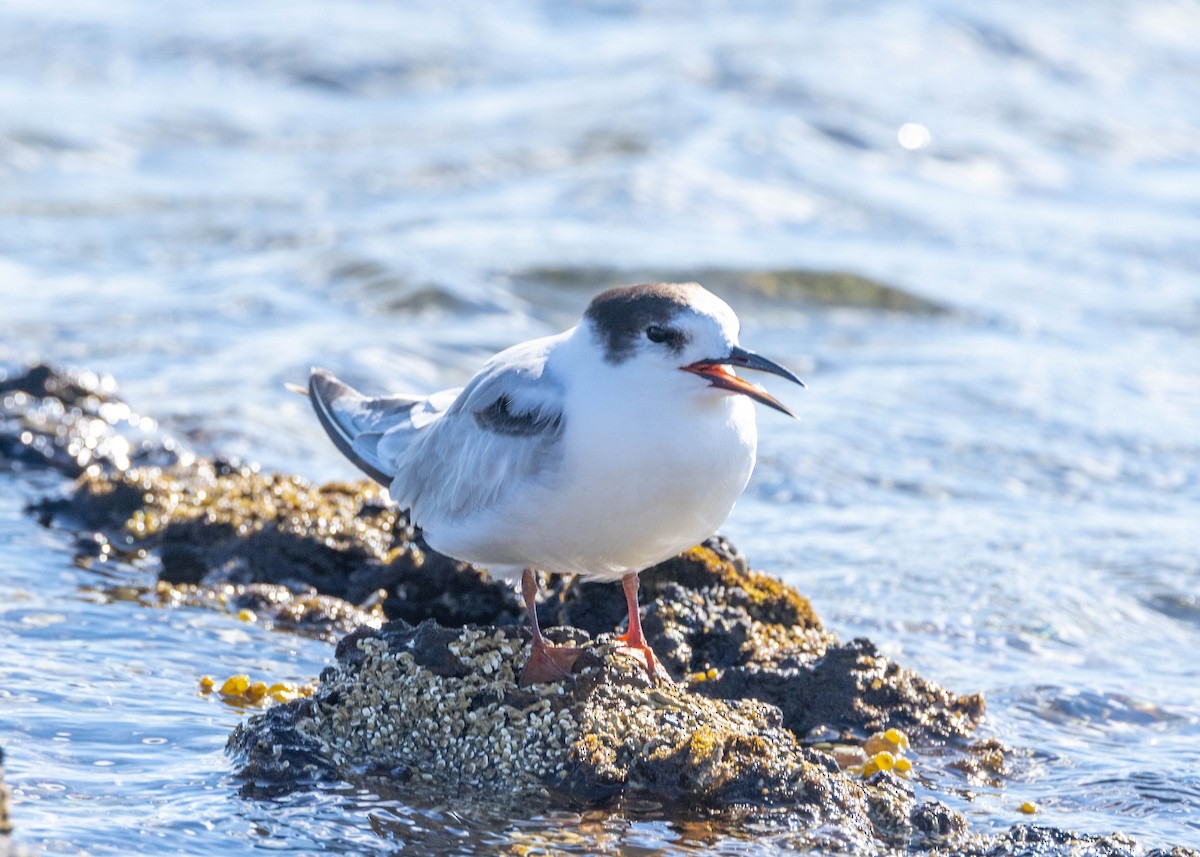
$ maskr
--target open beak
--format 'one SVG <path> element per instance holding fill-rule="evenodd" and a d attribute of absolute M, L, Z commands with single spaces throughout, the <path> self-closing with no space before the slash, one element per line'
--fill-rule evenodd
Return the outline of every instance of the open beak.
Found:
<path fill-rule="evenodd" d="M 724 357 L 701 360 L 680 368 L 710 380 L 710 385 L 742 394 L 790 416 L 795 416 L 790 410 L 759 386 L 737 376 L 728 367 L 732 366 L 763 371 L 780 376 L 805 387 L 803 381 L 787 369 L 768 359 L 748 350 L 736 346 Z"/>

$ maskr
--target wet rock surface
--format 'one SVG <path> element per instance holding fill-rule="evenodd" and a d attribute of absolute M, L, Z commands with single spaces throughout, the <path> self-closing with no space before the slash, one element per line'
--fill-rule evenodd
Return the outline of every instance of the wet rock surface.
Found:
<path fill-rule="evenodd" d="M 342 641 L 314 696 L 282 704 L 244 722 L 229 740 L 248 791 L 301 788 L 315 780 L 381 778 L 400 787 L 588 804 L 653 799 L 671 817 L 702 810 L 780 821 L 805 846 L 871 851 L 882 847 L 950 854 L 1147 854 L 1122 836 L 1086 837 L 1051 828 L 1020 826 L 996 837 L 971 834 L 962 815 L 935 800 L 916 801 L 909 782 L 886 769 L 864 779 L 841 772 L 831 755 L 806 743 L 860 742 L 873 731 L 895 727 L 907 732 L 915 746 L 951 745 L 967 760 L 959 766 L 998 784 L 1004 779 L 1006 749 L 996 741 L 967 742 L 985 712 L 982 697 L 952 693 L 881 656 L 870 640 L 840 641 L 815 615 L 806 599 L 777 580 L 753 570 L 731 545 L 717 538 L 642 574 L 645 632 L 677 683 L 652 688 L 640 667 L 612 647 L 611 635 L 624 618 L 618 587 L 553 579 L 539 613 L 552 638 L 586 646 L 571 677 L 563 682 L 520 690 L 514 681 L 529 653 L 519 603 L 511 589 L 472 567 L 433 553 L 375 486 L 366 483 L 318 485 L 238 464 L 197 458 L 164 438 L 111 394 L 107 381 L 35 367 L 0 377 L 0 467 L 47 467 L 77 480 L 69 492 L 33 507 L 41 522 L 76 529 L 79 558 L 84 564 L 116 558 L 156 570 L 159 583 L 137 597 L 163 605 L 215 607 L 286 630 Z"/>
<path fill-rule="evenodd" d="M 97 544 L 124 554 L 147 555 L 157 559 L 160 588 L 174 587 L 176 601 L 256 610 L 265 605 L 277 624 L 323 636 L 365 624 L 378 624 L 375 614 L 415 621 L 431 617 L 449 625 L 516 620 L 522 614 L 513 591 L 479 570 L 424 549 L 402 515 L 387 506 L 378 488 L 368 483 L 313 486 L 296 477 L 262 474 L 253 468 L 200 460 L 167 468 L 137 468 L 116 472 L 92 469 L 79 478 L 70 496 L 44 501 L 35 508 L 42 520 L 92 529 L 88 550 Z M 290 622 L 278 612 L 304 615 Z"/>
<path fill-rule="evenodd" d="M 114 379 L 90 373 L 64 373 L 41 363 L 25 367 L 0 365 L 0 468 L 19 466 L 49 468 L 74 478 L 89 468 L 123 469 L 136 464 L 171 465 L 187 455 L 175 441 L 158 433 L 155 421 L 138 415 L 116 396 Z"/>

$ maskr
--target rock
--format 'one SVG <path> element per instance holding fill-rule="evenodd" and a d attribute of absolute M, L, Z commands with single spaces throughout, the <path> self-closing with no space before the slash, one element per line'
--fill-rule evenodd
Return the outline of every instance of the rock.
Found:
<path fill-rule="evenodd" d="M 176 588 L 173 601 L 241 609 L 256 599 L 293 613 L 300 608 L 306 619 L 290 622 L 276 611 L 275 624 L 324 637 L 353 617 L 354 622 L 378 625 L 358 606 L 379 604 L 388 617 L 417 621 L 431 617 L 449 625 L 514 622 L 523 614 L 512 588 L 479 570 L 426 549 L 403 515 L 385 505 L 381 489 L 369 483 L 312 485 L 301 479 L 201 459 L 167 468 L 133 468 L 122 472 L 90 471 L 80 477 L 69 497 L 45 501 L 35 508 L 44 521 L 72 524 L 97 531 L 83 546 L 90 551 L 98 541 L 123 554 L 156 554 L 160 561 L 159 582 Z M 290 591 L 295 597 L 286 600 L 281 591 Z"/>
<path fill-rule="evenodd" d="M 992 836 L 976 835 L 957 840 L 954 847 L 938 847 L 930 850 L 931 855 L 950 857 L 1002 857 L 1006 855 L 1020 855 L 1024 857 L 1056 857 L 1061 854 L 1082 857 L 1200 857 L 1200 851 L 1186 847 L 1167 849 L 1148 849 L 1123 834 L 1095 835 L 1081 834 L 1045 826 L 1029 825 L 1016 825 L 1008 830 Z"/>
<path fill-rule="evenodd" d="M 522 613 L 512 588 L 479 570 L 426 549 L 403 515 L 385 505 L 381 490 L 368 482 L 314 487 L 296 477 L 263 474 L 250 467 L 223 467 L 200 459 L 187 465 L 84 474 L 68 500 L 42 505 L 43 518 L 80 520 L 124 551 L 158 551 L 161 583 L 210 589 L 210 597 L 185 589 L 177 601 L 228 604 L 226 587 L 268 585 L 350 602 L 343 611 L 330 602 L 308 601 L 305 622 L 289 623 L 291 628 L 327 636 L 353 614 L 353 606 L 381 597 L 383 614 L 413 623 L 430 617 L 447 626 L 519 623 Z M 888 661 L 865 639 L 842 644 L 818 619 L 807 600 L 781 581 L 753 570 L 726 541 L 715 539 L 643 573 L 644 630 L 666 667 L 700 693 L 714 699 L 756 699 L 776 705 L 783 713 L 785 726 L 800 737 L 821 726 L 859 740 L 882 728 L 899 727 L 915 741 L 966 737 L 984 715 L 982 696 L 958 696 Z M 539 612 L 545 624 L 571 625 L 594 635 L 613 631 L 624 618 L 624 600 L 616 586 L 569 579 L 556 580 Z M 261 597 L 278 605 L 278 598 L 264 592 Z"/>
<path fill-rule="evenodd" d="M 225 611 L 275 630 L 287 631 L 333 642 L 359 628 L 379 628 L 385 620 L 381 605 L 377 602 L 368 609 L 363 609 L 338 598 L 322 595 L 312 590 L 296 592 L 284 586 L 258 583 L 209 586 L 190 584 L 171 584 L 160 580 L 155 588 L 145 593 L 137 593 L 141 602 L 173 607 L 200 607 Z"/>
<path fill-rule="evenodd" d="M 229 744 L 242 762 L 242 775 L 258 780 L 292 780 L 298 766 L 305 776 L 355 777 L 369 771 L 386 771 L 455 793 L 464 790 L 504 795 L 523 792 L 540 801 L 549 791 L 583 802 L 642 797 L 661 803 L 716 807 L 749 804 L 789 808 L 792 818 L 810 826 L 827 823 L 873 837 L 863 785 L 842 775 L 830 756 L 802 746 L 781 723 L 776 708 L 753 700 L 724 701 L 698 696 L 677 685 L 651 686 L 641 665 L 615 650 L 607 637 L 587 642 L 571 679 L 520 690 L 515 681 L 528 657 L 527 633 L 518 627 L 448 629 L 429 621 L 415 627 L 398 620 L 376 631 L 358 631 L 339 644 L 337 664 L 325 672 L 315 697 L 283 705 L 243 722 Z"/>
<path fill-rule="evenodd" d="M 714 829 L 738 830 L 750 825 L 769 834 L 774 845 L 855 853 L 924 853 L 936 855 L 1082 854 L 1100 857 L 1141 857 L 1148 852 L 1126 836 L 1086 836 L 1052 828 L 1022 825 L 996 835 L 971 834 L 964 815 L 933 799 L 917 801 L 910 783 L 887 771 L 863 780 L 843 774 L 830 756 L 797 742 L 774 706 L 753 700 L 722 700 L 699 696 L 678 685 L 652 686 L 640 665 L 613 647 L 610 634 L 593 641 L 577 631 L 551 630 L 561 643 L 568 635 L 585 649 L 569 679 L 518 689 L 516 679 L 529 655 L 528 634 L 519 626 L 446 628 L 429 620 L 415 627 L 398 619 L 377 630 L 360 630 L 343 639 L 314 696 L 278 706 L 240 723 L 228 742 L 248 794 L 270 794 L 323 780 L 400 783 L 419 793 L 491 795 L 528 813 L 531 806 L 561 804 L 653 807 L 668 817 L 690 818 L 700 811 Z M 1174 849 L 1175 857 L 1195 857 L 1196 851 Z"/>
<path fill-rule="evenodd" d="M 844 644 L 819 622 L 808 601 L 776 578 L 750 570 L 728 543 L 712 538 L 703 545 L 643 573 L 644 631 L 660 659 L 678 677 L 687 677 L 692 690 L 715 699 L 752 698 L 776 705 L 783 713 L 785 727 L 801 737 L 824 726 L 848 738 L 862 739 L 874 732 L 896 727 L 918 742 L 965 738 L 976 728 L 985 711 L 982 695 L 958 696 L 881 656 L 872 642 L 860 638 Z M 578 625 L 593 634 L 612 629 L 623 613 L 623 600 L 613 594 L 611 586 L 568 582 L 559 586 L 543 616 L 553 622 Z"/>
<path fill-rule="evenodd" d="M 89 373 L 65 373 L 40 363 L 22 368 L 0 366 L 0 467 L 17 465 L 52 469 L 74 478 L 90 467 L 120 470 L 139 464 L 171 464 L 187 456 L 173 440 L 158 434 L 154 422 L 139 416 L 114 395 L 115 381 Z"/>

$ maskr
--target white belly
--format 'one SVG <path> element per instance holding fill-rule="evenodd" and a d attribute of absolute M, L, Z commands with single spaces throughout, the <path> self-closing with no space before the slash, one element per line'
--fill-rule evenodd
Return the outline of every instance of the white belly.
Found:
<path fill-rule="evenodd" d="M 716 393 L 688 400 L 687 407 L 632 414 L 614 412 L 601 401 L 574 410 L 563 437 L 564 452 L 558 474 L 544 485 L 510 492 L 505 501 L 489 512 L 425 534 L 431 545 L 444 553 L 490 567 L 505 576 L 525 566 L 610 580 L 658 563 L 704 540 L 721 525 L 744 490 L 755 463 L 756 439 L 753 404 L 743 397 Z"/>

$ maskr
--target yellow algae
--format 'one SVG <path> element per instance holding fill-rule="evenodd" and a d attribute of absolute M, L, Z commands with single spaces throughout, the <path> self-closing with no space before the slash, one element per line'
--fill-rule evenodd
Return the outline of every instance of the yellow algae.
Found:
<path fill-rule="evenodd" d="M 244 674 L 238 674 L 228 678 L 221 686 L 220 693 L 226 696 L 243 696 L 250 685 L 249 675 Z"/>
<path fill-rule="evenodd" d="M 1020 811 L 1024 814 L 1030 815 L 1035 814 L 1040 810 L 1037 804 L 1031 801 L 1025 801 L 1020 807 Z"/>
<path fill-rule="evenodd" d="M 894 754 L 901 753 L 910 746 L 907 736 L 897 728 L 891 728 L 883 732 L 876 732 L 867 739 L 863 746 L 865 752 L 870 756 L 880 752 L 887 751 Z"/>
<path fill-rule="evenodd" d="M 257 621 L 257 614 L 252 610 L 245 608 L 238 610 L 236 615 L 237 619 L 244 622 L 252 623 Z"/>
<path fill-rule="evenodd" d="M 215 686 L 215 683 L 211 676 L 205 675 L 199 681 L 199 687 L 201 692 L 206 694 L 211 693 Z"/>
<path fill-rule="evenodd" d="M 270 698 L 276 702 L 288 702 L 306 695 L 312 694 L 302 694 L 301 689 L 290 683 L 275 683 L 266 688 L 266 693 Z"/>
<path fill-rule="evenodd" d="M 289 682 L 279 682 L 268 684 L 263 681 L 253 681 L 245 674 L 233 675 L 223 683 L 219 692 L 223 700 L 231 705 L 246 706 L 264 706 L 270 703 L 286 703 L 300 698 L 311 697 L 315 692 L 316 688 L 313 682 L 298 686 Z M 208 679 L 211 687 L 212 680 Z"/>
<path fill-rule="evenodd" d="M 912 769 L 912 762 L 906 758 L 899 758 L 895 760 L 894 770 L 902 774 L 908 774 Z"/>

